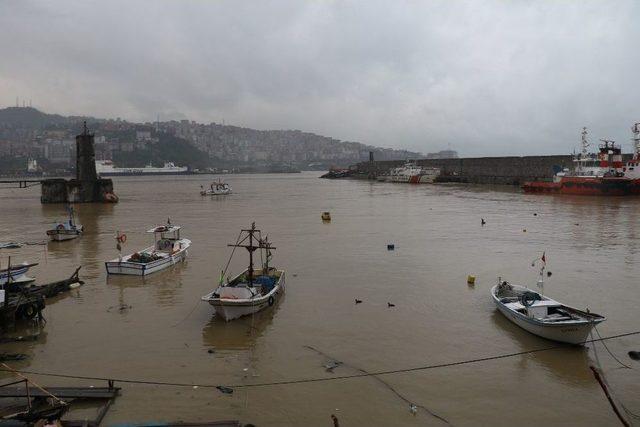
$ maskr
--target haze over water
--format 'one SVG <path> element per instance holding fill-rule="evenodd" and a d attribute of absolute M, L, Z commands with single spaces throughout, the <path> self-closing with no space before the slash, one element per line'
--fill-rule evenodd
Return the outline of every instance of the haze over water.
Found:
<path fill-rule="evenodd" d="M 537 197 L 506 187 L 392 184 L 351 180 L 319 180 L 316 172 L 287 175 L 233 175 L 225 177 L 235 192 L 229 197 L 200 197 L 198 187 L 212 179 L 207 176 L 114 178 L 114 187 L 121 200 L 117 205 L 77 204 L 77 220 L 87 232 L 74 241 L 0 251 L 1 262 L 40 261 L 31 272 L 42 283 L 67 277 L 79 265 L 86 285 L 47 302 L 40 338 L 36 342 L 0 344 L 2 353 L 27 353 L 31 358 L 11 365 L 23 370 L 165 382 L 232 385 L 319 378 L 398 369 L 446 363 L 554 346 L 514 325 L 496 311 L 488 291 L 498 277 L 535 287 L 538 270 L 530 265 L 544 250 L 552 277 L 546 278 L 545 293 L 571 306 L 587 308 L 608 318 L 598 329 L 604 337 L 638 330 L 640 227 L 638 198 Z M 464 365 L 380 377 L 408 400 L 429 409 L 453 425 L 615 425 L 619 424 L 587 366 L 595 362 L 592 349 L 568 348 Z M 230 396 L 211 388 L 173 387 L 115 383 L 123 389 L 104 422 L 237 420 L 262 426 L 330 426 L 330 414 L 337 414 L 342 426 L 417 426 L 446 424 L 421 409 L 412 416 L 408 404 L 375 378 L 364 378 L 238 389 Z M 248 227 L 253 220 L 275 246 L 273 265 L 287 271 L 286 296 L 278 305 L 257 315 L 227 323 L 213 317 L 213 309 L 199 298 L 213 289 L 240 229 Z M 129 236 L 122 252 L 129 253 L 148 246 L 153 237 L 143 231 L 168 219 L 184 227 L 182 235 L 194 241 L 186 264 L 146 277 L 106 277 L 104 262 L 117 256 L 113 235 L 119 229 Z M 43 241 L 47 227 L 65 216 L 64 205 L 41 205 L 38 188 L 0 190 L 1 241 Z M 625 355 L 630 350 L 640 350 L 640 335 L 607 341 L 610 351 L 635 369 L 620 369 L 599 344 L 598 355 L 616 395 L 631 411 L 640 412 L 639 365 Z M 97 381 L 69 380 L 32 375 L 42 385 L 107 385 Z M 247 251 L 237 251 L 229 270 L 237 274 L 247 265 Z M 330 373 L 324 370 L 328 359 L 307 345 L 345 363 Z M 333 219 L 327 225 L 320 220 L 321 211 L 330 211 Z M 477 276 L 475 287 L 465 284 L 469 273 Z M 395 251 L 387 251 L 387 243 L 395 243 Z"/>

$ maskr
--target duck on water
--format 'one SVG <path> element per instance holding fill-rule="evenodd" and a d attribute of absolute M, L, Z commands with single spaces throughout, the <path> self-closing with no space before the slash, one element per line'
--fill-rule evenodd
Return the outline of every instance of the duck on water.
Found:
<path fill-rule="evenodd" d="M 247 315 L 253 314 L 275 304 L 285 293 L 285 271 L 277 269 L 269 265 L 272 256 L 271 251 L 275 249 L 268 241 L 267 237 L 262 238 L 260 230 L 256 229 L 255 223 L 252 223 L 251 228 L 242 230 L 235 244 L 227 245 L 234 248 L 242 247 L 248 250 L 249 256 L 249 265 L 247 269 L 231 279 L 224 280 L 224 270 L 221 275 L 218 287 L 207 295 L 203 296 L 202 300 L 207 302 L 214 307 L 216 315 L 228 321 Z M 262 261 L 262 268 L 254 269 L 254 251 L 260 251 L 260 257 Z"/>
<path fill-rule="evenodd" d="M 499 278 L 498 283 L 491 290 L 492 297 L 499 311 L 512 322 L 531 333 L 550 340 L 574 344 L 582 344 L 587 340 L 592 328 L 607 319 L 605 317 L 588 311 L 583 311 L 560 303 L 538 292 L 533 291 L 526 287 L 509 283 Z M 543 264 L 540 273 L 541 278 L 538 282 L 538 287 L 543 290 L 544 254 L 542 258 Z"/>

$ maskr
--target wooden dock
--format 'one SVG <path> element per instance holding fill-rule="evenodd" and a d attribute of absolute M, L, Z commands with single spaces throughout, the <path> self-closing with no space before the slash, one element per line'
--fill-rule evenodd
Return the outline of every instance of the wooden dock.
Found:
<path fill-rule="evenodd" d="M 3 188 L 27 188 L 41 184 L 42 180 L 41 178 L 33 179 L 19 178 L 14 179 L 6 179 L 0 180 L 0 185 Z"/>
<path fill-rule="evenodd" d="M 114 386 L 114 381 L 108 381 L 108 387 L 49 387 L 43 388 L 39 386 L 30 385 L 30 381 L 25 378 L 0 386 L 0 401 L 5 402 L 5 406 L 0 406 L 0 423 L 11 422 L 15 425 L 31 426 L 38 421 L 51 418 L 59 420 L 64 427 L 96 427 L 100 425 L 112 403 L 119 394 L 120 388 Z M 72 420 L 62 419 L 65 413 L 76 403 L 100 405 L 94 419 Z M 15 386 L 22 383 L 22 386 Z"/>
<path fill-rule="evenodd" d="M 114 399 L 118 394 L 121 388 L 113 387 L 47 387 L 46 390 L 48 393 L 36 388 L 29 388 L 29 396 L 33 398 L 48 398 L 52 394 L 58 398 L 63 399 Z M 27 393 L 25 387 L 0 387 L 0 398 L 27 398 Z"/>

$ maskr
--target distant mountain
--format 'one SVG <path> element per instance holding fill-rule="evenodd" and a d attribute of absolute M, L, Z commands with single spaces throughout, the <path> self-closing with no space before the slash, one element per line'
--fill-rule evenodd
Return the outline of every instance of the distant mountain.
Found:
<path fill-rule="evenodd" d="M 298 130 L 258 130 L 214 123 L 204 124 L 186 120 L 151 123 L 133 123 L 127 121 L 78 116 L 65 116 L 45 113 L 31 107 L 10 107 L 0 110 L 0 154 L 4 152 L 12 157 L 21 156 L 69 163 L 69 153 L 65 154 L 48 147 L 59 142 L 72 141 L 74 136 L 81 132 L 83 120 L 101 143 L 95 147 L 97 158 L 112 159 L 123 164 L 141 164 L 169 161 L 195 168 L 204 168 L 212 166 L 250 168 L 270 168 L 275 167 L 324 169 L 334 166 L 345 166 L 367 160 L 371 151 L 376 160 L 403 160 L 422 157 L 421 153 L 372 146 L 356 142 L 344 141 Z"/>
<path fill-rule="evenodd" d="M 59 125 L 68 123 L 71 120 L 67 117 L 55 114 L 46 114 L 34 108 L 28 107 L 9 107 L 4 109 L 0 109 L 0 126 L 7 127 L 36 128 L 42 128 L 51 125 Z"/>

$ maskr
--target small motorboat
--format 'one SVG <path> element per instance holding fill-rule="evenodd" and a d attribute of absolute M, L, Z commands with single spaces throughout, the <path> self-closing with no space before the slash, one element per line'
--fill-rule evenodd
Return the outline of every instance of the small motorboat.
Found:
<path fill-rule="evenodd" d="M 75 220 L 73 207 L 69 206 L 67 209 L 69 213 L 69 217 L 67 221 L 63 222 L 56 223 L 53 229 L 47 230 L 46 234 L 50 239 L 52 241 L 64 241 L 74 239 L 83 233 L 83 226 L 75 223 Z"/>
<path fill-rule="evenodd" d="M 593 327 L 607 319 L 603 316 L 587 311 L 583 311 L 560 303 L 546 296 L 522 286 L 511 284 L 498 278 L 498 284 L 491 289 L 492 297 L 499 311 L 515 324 L 531 333 L 550 340 L 574 344 L 583 344 L 587 339 Z"/>
<path fill-rule="evenodd" d="M 105 263 L 108 274 L 115 274 L 144 276 L 156 272 L 174 265 L 185 260 L 188 254 L 188 249 L 191 245 L 191 240 L 180 237 L 180 226 L 172 225 L 169 220 L 167 225 L 158 226 L 146 231 L 154 234 L 154 245 L 134 253 L 125 256 L 121 256 Z M 126 241 L 126 235 L 118 233 L 116 237 L 119 250 Z"/>
<path fill-rule="evenodd" d="M 255 226 L 253 222 L 251 228 L 242 230 L 235 244 L 228 246 L 246 248 L 249 253 L 249 267 L 244 271 L 231 279 L 224 280 L 224 270 L 221 275 L 219 286 L 212 292 L 202 297 L 202 300 L 207 302 L 213 306 L 217 315 L 228 321 L 247 315 L 253 314 L 268 307 L 273 306 L 285 293 L 285 271 L 274 268 L 269 265 L 271 258 L 271 251 L 275 249 L 268 241 L 266 237 L 262 238 L 259 230 Z M 262 268 L 254 269 L 253 257 L 256 250 L 264 251 L 263 263 Z"/>
<path fill-rule="evenodd" d="M 0 268 L 0 285 L 5 285 L 9 283 L 30 283 L 36 280 L 34 278 L 26 276 L 26 274 L 31 267 L 38 265 L 38 263 L 30 263 L 24 262 L 20 264 L 12 265 L 9 259 L 9 264 L 7 268 Z"/>
<path fill-rule="evenodd" d="M 232 189 L 230 185 L 220 180 L 216 182 L 211 183 L 210 188 L 206 189 L 202 186 L 200 193 L 202 196 L 211 195 L 227 195 L 232 193 Z"/>

